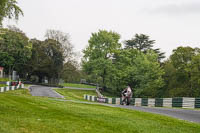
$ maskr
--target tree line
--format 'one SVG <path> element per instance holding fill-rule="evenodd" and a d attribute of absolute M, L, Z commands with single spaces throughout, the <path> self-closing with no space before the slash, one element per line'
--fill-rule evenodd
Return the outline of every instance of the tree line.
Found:
<path fill-rule="evenodd" d="M 69 42 L 69 35 L 60 31 L 56 30 L 48 30 L 45 36 L 45 40 L 29 39 L 23 31 L 14 26 L 8 26 L 8 28 L 3 28 L 2 22 L 5 18 L 18 20 L 20 16 L 23 16 L 24 14 L 22 10 L 18 5 L 17 0 L 1 0 L 0 3 L 0 66 L 4 67 L 5 73 L 9 75 L 15 70 L 16 70 L 22 79 L 34 81 L 37 76 L 38 78 L 38 82 L 42 82 L 46 77 L 49 81 L 54 84 L 58 84 L 60 78 L 62 78 L 67 82 L 79 82 L 82 74 L 79 68 L 79 65 L 75 58 L 75 53 L 73 49 L 73 45 Z"/>
<path fill-rule="evenodd" d="M 119 42 L 120 38 L 119 34 L 115 32 L 103 30 L 92 34 L 88 42 L 90 44 L 83 51 L 83 57 L 80 65 L 77 61 L 73 47 L 69 40 L 69 35 L 60 31 L 54 30 L 47 30 L 44 40 L 33 39 L 29 39 L 23 31 L 13 26 L 8 26 L 8 28 L 0 28 L 0 66 L 4 67 L 6 74 L 10 75 L 12 71 L 17 71 L 21 78 L 29 81 L 42 83 L 46 78 L 50 84 L 58 84 L 60 79 L 62 79 L 66 82 L 72 82 L 79 83 L 81 79 L 86 79 L 86 82 L 98 84 L 104 88 L 104 90 L 114 94 L 118 96 L 122 89 L 128 85 L 132 86 L 134 97 L 199 97 L 200 95 L 200 48 L 182 47 L 174 48 L 172 55 L 167 60 L 163 60 L 166 54 L 157 49 L 154 48 L 155 40 L 151 40 L 149 36 L 142 34 L 136 34 L 133 38 L 122 43 Z"/>
<path fill-rule="evenodd" d="M 0 66 L 4 67 L 5 73 L 9 75 L 14 71 L 17 71 L 21 78 L 25 80 L 42 83 L 46 79 L 52 84 L 59 84 L 59 79 L 63 78 L 67 82 L 75 82 L 80 81 L 80 72 L 79 67 L 77 62 L 74 58 L 75 53 L 72 45 L 69 40 L 69 35 L 60 31 L 56 30 L 47 30 L 45 37 L 43 41 L 36 39 L 29 39 L 23 31 L 13 26 L 8 26 L 8 28 L 0 28 Z"/>
<path fill-rule="evenodd" d="M 155 44 L 155 40 L 151 40 L 149 36 L 142 34 L 136 34 L 132 39 L 124 41 L 123 45 L 119 42 L 120 38 L 119 34 L 115 32 L 103 30 L 99 30 L 101 31 L 92 34 L 88 42 L 89 44 L 86 49 L 83 50 L 84 56 L 82 60 L 82 67 L 87 76 L 87 81 L 97 83 L 101 85 L 105 91 L 111 92 L 115 94 L 119 94 L 123 88 L 129 85 L 133 90 L 134 97 L 200 97 L 200 48 L 183 47 L 179 47 L 176 49 L 174 49 L 172 55 L 168 59 L 164 61 L 165 53 L 160 51 L 160 49 L 154 49 L 153 46 Z"/>

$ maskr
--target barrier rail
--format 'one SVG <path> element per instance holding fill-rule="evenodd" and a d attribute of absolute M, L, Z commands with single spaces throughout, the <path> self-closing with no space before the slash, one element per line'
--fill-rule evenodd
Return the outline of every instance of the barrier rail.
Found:
<path fill-rule="evenodd" d="M 179 98 L 132 98 L 130 104 L 130 105 L 139 106 L 157 107 L 170 107 L 187 108 L 192 109 L 196 108 L 200 108 L 200 98 L 193 98 L 181 97 Z M 93 96 L 87 95 L 85 93 L 84 98 L 86 100 L 95 102 L 99 102 L 111 104 L 118 104 L 118 105 L 122 103 L 122 99 L 120 98 L 98 98 L 95 96 Z"/>
<path fill-rule="evenodd" d="M 24 84 L 23 84 L 16 86 L 12 86 L 0 87 L 0 93 L 1 93 L 12 90 L 16 90 L 22 88 L 24 88 Z"/>

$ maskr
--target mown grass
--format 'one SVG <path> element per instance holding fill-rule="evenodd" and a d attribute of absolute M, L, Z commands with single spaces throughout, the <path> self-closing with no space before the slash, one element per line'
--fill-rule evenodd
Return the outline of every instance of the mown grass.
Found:
<path fill-rule="evenodd" d="M 0 82 L 4 82 L 9 81 L 9 78 L 0 78 Z"/>
<path fill-rule="evenodd" d="M 0 84 L 0 87 L 6 87 L 8 85 L 2 84 Z"/>
<path fill-rule="evenodd" d="M 65 99 L 70 100 L 78 100 L 83 101 L 84 99 L 83 98 L 84 94 L 86 94 L 94 96 L 96 95 L 96 92 L 93 90 L 81 90 L 69 89 L 65 88 L 63 89 L 53 89 L 55 90 L 62 95 L 65 96 Z"/>
<path fill-rule="evenodd" d="M 65 97 L 65 99 L 70 100 L 76 100 L 85 101 L 83 98 L 84 94 L 91 95 L 91 96 L 95 96 L 97 95 L 95 91 L 96 90 L 80 90 L 72 89 L 64 88 L 62 89 L 54 89 L 55 91 L 59 93 Z M 107 97 L 112 97 L 107 93 L 103 93 L 104 96 Z"/>
<path fill-rule="evenodd" d="M 24 87 L 28 88 L 28 87 L 32 85 L 28 84 L 24 84 Z"/>
<path fill-rule="evenodd" d="M 94 105 L 61 101 L 53 100 L 49 98 L 35 97 L 30 96 L 28 90 L 17 90 L 4 93 L 0 93 L 0 133 L 200 133 L 200 124 L 192 123 L 187 122 L 164 116 L 119 108 L 110 107 L 98 105 Z"/>
<path fill-rule="evenodd" d="M 87 85 L 83 84 L 79 84 L 67 83 L 62 83 L 64 84 L 60 84 L 65 87 L 70 87 L 83 88 L 96 88 L 96 86 Z"/>

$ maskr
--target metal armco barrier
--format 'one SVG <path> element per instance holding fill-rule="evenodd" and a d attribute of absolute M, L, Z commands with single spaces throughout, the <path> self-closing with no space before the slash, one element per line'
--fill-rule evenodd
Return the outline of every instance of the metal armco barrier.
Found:
<path fill-rule="evenodd" d="M 163 98 L 163 107 L 172 107 L 172 98 Z"/>
<path fill-rule="evenodd" d="M 183 102 L 182 107 L 185 108 L 195 108 L 195 98 L 183 98 Z"/>
<path fill-rule="evenodd" d="M 173 98 L 172 101 L 172 107 L 182 107 L 183 102 L 183 98 Z"/>
<path fill-rule="evenodd" d="M 7 91 L 16 90 L 22 88 L 24 88 L 24 84 L 23 84 L 16 86 L 12 86 L 0 87 L 0 93 L 6 92 Z"/>
<path fill-rule="evenodd" d="M 142 102 L 141 105 L 144 106 L 148 106 L 148 98 L 142 98 Z"/>
<path fill-rule="evenodd" d="M 156 98 L 155 101 L 155 107 L 163 107 L 163 98 Z"/>
<path fill-rule="evenodd" d="M 142 106 L 142 98 L 135 98 L 135 106 Z"/>
<path fill-rule="evenodd" d="M 153 98 L 148 98 L 148 107 L 155 107 L 155 99 Z"/>
<path fill-rule="evenodd" d="M 193 109 L 196 108 L 200 108 L 200 98 L 195 98 L 180 97 L 176 98 L 143 98 L 132 98 L 130 104 L 131 105 L 138 106 L 155 107 L 170 107 L 187 108 Z M 112 104 L 116 104 L 118 105 L 122 103 L 122 99 L 120 98 L 97 98 L 96 96 L 92 96 L 84 94 L 84 99 L 89 101 L 105 103 Z"/>
<path fill-rule="evenodd" d="M 195 108 L 200 108 L 200 98 L 196 98 L 195 101 Z"/>

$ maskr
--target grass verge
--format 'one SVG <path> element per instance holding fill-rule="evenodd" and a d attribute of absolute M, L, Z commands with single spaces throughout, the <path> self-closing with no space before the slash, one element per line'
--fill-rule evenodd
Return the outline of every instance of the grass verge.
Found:
<path fill-rule="evenodd" d="M 54 90 L 65 97 L 65 99 L 70 100 L 77 100 L 84 101 L 83 97 L 85 93 L 86 94 L 95 96 L 96 94 L 97 93 L 93 90 L 81 90 L 69 89 L 65 88 L 63 89 L 54 89 Z"/>
<path fill-rule="evenodd" d="M 65 88 L 61 89 L 54 89 L 54 90 L 65 97 L 65 99 L 70 100 L 74 100 L 87 101 L 83 99 L 84 94 L 91 95 L 91 96 L 95 96 L 97 95 L 95 91 L 96 90 L 80 90 L 72 89 Z M 110 98 L 108 97 L 113 97 L 111 96 L 107 93 L 103 93 L 104 96 Z"/>
<path fill-rule="evenodd" d="M 62 83 L 64 84 L 60 84 L 65 87 L 70 87 L 83 88 L 96 88 L 96 86 L 87 85 L 83 84 L 79 84 L 67 83 Z"/>
<path fill-rule="evenodd" d="M 9 81 L 9 78 L 0 78 L 0 82 L 4 82 Z"/>
<path fill-rule="evenodd" d="M 0 87 L 6 87 L 8 85 L 2 84 L 0 84 Z"/>
<path fill-rule="evenodd" d="M 10 91 L 5 93 L 0 93 L 0 132 L 3 133 L 123 133 L 188 133 L 200 133 L 200 124 L 192 123 L 164 116 L 119 108 L 110 107 L 98 105 L 93 105 L 78 103 L 58 101 L 47 98 L 38 97 L 34 97 L 30 96 L 28 90 L 18 90 L 14 91 Z"/>

